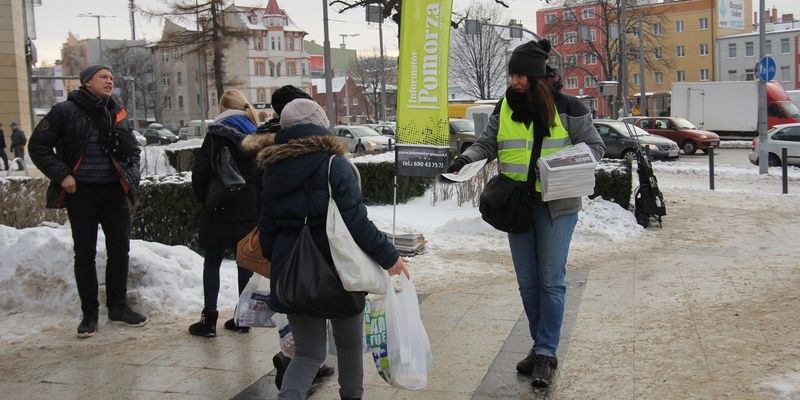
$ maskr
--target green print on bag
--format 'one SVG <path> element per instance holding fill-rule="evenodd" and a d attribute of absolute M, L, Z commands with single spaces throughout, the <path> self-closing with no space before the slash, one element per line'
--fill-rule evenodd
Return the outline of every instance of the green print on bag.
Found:
<path fill-rule="evenodd" d="M 368 295 L 366 299 L 364 332 L 367 345 L 372 354 L 374 363 L 379 374 L 386 382 L 390 382 L 390 369 L 387 345 L 387 337 L 386 320 L 383 296 Z"/>

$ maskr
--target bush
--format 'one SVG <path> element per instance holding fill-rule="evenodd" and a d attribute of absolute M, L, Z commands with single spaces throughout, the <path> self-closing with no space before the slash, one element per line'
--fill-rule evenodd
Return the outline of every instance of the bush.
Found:
<path fill-rule="evenodd" d="M 46 221 L 62 224 L 67 221 L 67 214 L 65 209 L 46 209 L 46 192 L 50 181 L 46 178 L 18 177 L 0 179 L 0 224 L 20 229 L 37 226 Z"/>
<path fill-rule="evenodd" d="M 602 159 L 599 164 L 595 172 L 595 191 L 593 196 L 601 196 L 604 200 L 612 201 L 618 204 L 624 209 L 629 209 L 630 202 L 632 191 L 632 169 L 630 160 L 616 160 Z"/>
<path fill-rule="evenodd" d="M 191 186 L 190 173 L 179 173 L 166 175 L 150 176 L 142 179 L 137 203 L 133 210 L 131 238 L 162 243 L 168 245 L 183 245 L 198 251 L 197 236 L 201 207 L 194 197 Z"/>
<path fill-rule="evenodd" d="M 380 163 L 355 163 L 361 176 L 362 193 L 365 203 L 372 205 L 393 204 L 393 185 L 395 169 L 394 163 L 390 162 L 382 162 Z M 404 177 L 397 177 L 397 204 L 404 203 L 412 198 L 422 196 L 433 180 L 432 178 Z"/>

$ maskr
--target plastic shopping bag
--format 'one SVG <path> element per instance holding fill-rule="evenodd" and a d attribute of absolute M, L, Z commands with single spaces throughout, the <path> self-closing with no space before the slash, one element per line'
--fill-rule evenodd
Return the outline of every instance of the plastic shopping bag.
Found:
<path fill-rule="evenodd" d="M 241 294 L 235 313 L 234 318 L 237 326 L 252 327 L 275 327 L 276 325 L 272 318 L 274 313 L 267 305 L 266 300 L 270 293 L 269 288 L 269 280 L 261 275 L 254 274 Z"/>
<path fill-rule="evenodd" d="M 279 336 L 279 342 L 282 353 L 289 358 L 294 358 L 295 351 L 292 331 L 286 314 L 276 313 L 273 317 L 277 327 Z"/>
<path fill-rule="evenodd" d="M 373 360 L 379 375 L 387 382 L 391 385 L 387 341 L 387 335 L 386 318 L 384 304 L 384 296 L 373 295 L 371 294 L 366 296 L 366 301 L 364 327 L 364 334 L 367 345 L 372 354 Z M 387 291 L 393 290 L 391 286 L 391 281 L 387 278 Z"/>
<path fill-rule="evenodd" d="M 390 382 L 393 386 L 415 390 L 424 388 L 427 383 L 427 376 L 432 366 L 432 355 L 429 340 L 420 316 L 418 298 L 413 283 L 403 275 L 400 275 L 399 281 L 401 292 L 395 293 L 391 286 L 387 288 L 384 303 L 385 309 L 387 346 L 390 371 Z"/>

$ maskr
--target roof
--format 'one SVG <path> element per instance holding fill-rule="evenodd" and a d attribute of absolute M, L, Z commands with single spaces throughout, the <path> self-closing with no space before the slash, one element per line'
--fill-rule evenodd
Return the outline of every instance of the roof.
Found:
<path fill-rule="evenodd" d="M 333 77 L 331 83 L 333 88 L 332 92 L 336 93 L 341 92 L 345 84 L 347 77 Z M 322 94 L 327 93 L 325 79 L 312 79 L 312 85 L 317 87 L 317 93 Z"/>

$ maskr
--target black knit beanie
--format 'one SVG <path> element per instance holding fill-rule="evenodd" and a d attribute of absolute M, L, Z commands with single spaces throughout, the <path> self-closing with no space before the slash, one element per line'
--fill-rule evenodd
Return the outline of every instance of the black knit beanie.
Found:
<path fill-rule="evenodd" d="M 509 74 L 513 74 L 539 77 L 547 75 L 546 66 L 546 60 L 548 59 L 551 46 L 550 42 L 546 38 L 539 41 L 531 41 L 518 46 L 513 52 L 508 63 L 508 70 Z"/>
<path fill-rule="evenodd" d="M 113 71 L 110 66 L 102 64 L 94 64 L 96 65 L 91 65 L 85 68 L 81 71 L 79 76 L 81 85 L 90 80 L 97 73 L 102 69 L 106 69 L 113 73 Z"/>
<path fill-rule="evenodd" d="M 312 99 L 311 96 L 302 90 L 292 85 L 285 85 L 276 90 L 273 93 L 271 97 L 271 106 L 279 116 L 280 115 L 284 107 L 293 100 L 301 98 L 308 99 Z"/>

